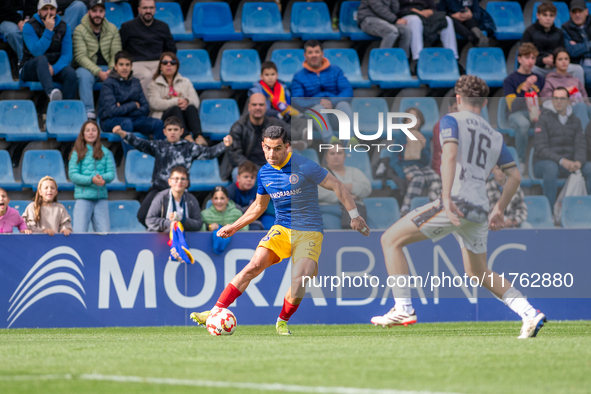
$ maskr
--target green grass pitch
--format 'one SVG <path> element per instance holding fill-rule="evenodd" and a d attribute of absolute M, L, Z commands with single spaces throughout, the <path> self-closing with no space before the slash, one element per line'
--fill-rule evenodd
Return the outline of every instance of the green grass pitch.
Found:
<path fill-rule="evenodd" d="M 24 329 L 0 330 L 0 393 L 200 393 L 271 393 L 278 392 L 339 393 L 435 393 L 591 393 L 591 321 L 561 322 L 549 321 L 536 339 L 518 340 L 520 322 L 452 323 L 422 324 L 384 329 L 368 325 L 291 325 L 292 337 L 277 337 L 273 326 L 240 326 L 231 337 L 211 337 L 205 329 L 194 326 L 184 327 L 78 329 Z"/>

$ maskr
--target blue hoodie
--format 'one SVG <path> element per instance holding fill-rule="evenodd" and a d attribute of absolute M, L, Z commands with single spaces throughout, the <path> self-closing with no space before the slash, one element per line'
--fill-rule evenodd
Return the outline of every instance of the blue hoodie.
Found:
<path fill-rule="evenodd" d="M 41 37 L 38 37 L 32 25 L 26 22 L 23 27 L 23 39 L 24 43 L 33 56 L 36 57 L 44 55 L 51 44 L 54 32 L 47 29 L 45 29 Z M 72 36 L 70 28 L 66 23 L 66 33 L 62 42 L 60 57 L 56 63 L 52 65 L 54 71 L 54 75 L 58 74 L 62 69 L 70 64 L 73 58 L 73 53 Z M 40 17 L 38 13 L 32 15 L 36 20 L 44 26 L 44 22 Z M 56 27 L 61 21 L 61 17 L 56 14 L 55 25 Z"/>

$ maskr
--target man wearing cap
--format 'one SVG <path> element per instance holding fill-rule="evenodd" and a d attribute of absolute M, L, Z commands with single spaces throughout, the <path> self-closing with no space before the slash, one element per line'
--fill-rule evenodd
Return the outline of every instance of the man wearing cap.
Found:
<path fill-rule="evenodd" d="M 80 99 L 84 102 L 88 119 L 96 119 L 93 89 L 95 82 L 102 82 L 108 77 L 109 69 L 113 69 L 115 56 L 122 48 L 119 32 L 116 26 L 105 19 L 105 0 L 91 0 L 88 12 L 82 19 L 80 24 L 74 31 L 73 38 L 74 56 L 75 64 L 79 66 L 76 70 L 78 79 Z"/>
<path fill-rule="evenodd" d="M 23 26 L 23 39 L 24 43 L 22 60 L 19 64 L 20 79 L 24 82 L 40 82 L 45 92 L 51 101 L 65 99 L 74 99 L 77 91 L 77 80 L 76 73 L 70 65 L 72 58 L 72 36 L 70 28 L 57 13 L 57 5 L 56 0 L 38 0 L 38 12 Z M 63 92 L 55 87 L 54 81 L 63 84 Z"/>
<path fill-rule="evenodd" d="M 572 0 L 570 4 L 570 20 L 566 22 L 562 25 L 565 46 L 571 58 L 571 63 L 579 64 L 583 67 L 585 74 L 585 85 L 587 92 L 591 86 L 591 26 L 589 14 L 585 0 Z"/>
<path fill-rule="evenodd" d="M 145 95 L 147 96 L 147 87 L 158 68 L 160 55 L 164 52 L 171 52 L 176 53 L 177 49 L 174 40 L 167 24 L 154 18 L 156 8 L 154 0 L 140 0 L 138 7 L 138 17 L 121 25 L 120 31 L 123 49 L 131 54 L 134 57 L 133 68 L 134 77 L 139 79 Z"/>

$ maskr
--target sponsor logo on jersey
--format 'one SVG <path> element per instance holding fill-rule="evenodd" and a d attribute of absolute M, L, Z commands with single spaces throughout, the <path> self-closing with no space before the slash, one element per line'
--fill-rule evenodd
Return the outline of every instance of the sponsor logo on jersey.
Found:
<path fill-rule="evenodd" d="M 284 191 L 281 191 L 273 193 L 270 194 L 271 198 L 275 199 L 283 197 L 291 196 L 299 194 L 302 192 L 302 189 L 300 188 L 297 189 Z"/>

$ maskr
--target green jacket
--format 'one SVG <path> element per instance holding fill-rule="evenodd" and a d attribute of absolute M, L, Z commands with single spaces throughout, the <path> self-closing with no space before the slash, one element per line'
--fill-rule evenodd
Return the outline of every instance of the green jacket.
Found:
<path fill-rule="evenodd" d="M 79 66 L 87 69 L 96 77 L 101 70 L 96 64 L 98 57 L 99 44 L 89 22 L 89 18 L 87 13 L 82 19 L 80 24 L 74 29 L 73 38 L 74 62 Z M 122 50 L 121 38 L 117 27 L 105 18 L 102 25 L 100 39 L 100 49 L 104 58 L 108 63 L 109 70 L 113 68 L 115 63 L 114 60 L 116 53 Z"/>
<path fill-rule="evenodd" d="M 76 151 L 73 152 L 69 161 L 68 169 L 70 181 L 75 184 L 75 188 L 74 199 L 86 199 L 90 200 L 105 199 L 109 198 L 106 185 L 115 179 L 115 170 L 108 150 L 103 145 L 102 150 L 104 154 L 102 159 L 98 160 L 93 159 L 93 147 L 87 144 L 87 152 L 85 157 L 79 163 Z M 92 183 L 92 178 L 97 174 L 101 175 L 106 184 L 100 187 Z"/>
<path fill-rule="evenodd" d="M 225 225 L 230 224 L 234 222 L 242 216 L 242 212 L 236 207 L 234 201 L 229 201 L 225 211 L 221 212 L 217 211 L 213 205 L 209 208 L 202 211 L 201 214 L 203 221 L 202 231 L 208 231 L 207 226 L 210 224 L 217 223 L 221 227 Z M 239 231 L 245 231 L 249 229 L 248 225 L 243 228 Z"/>

